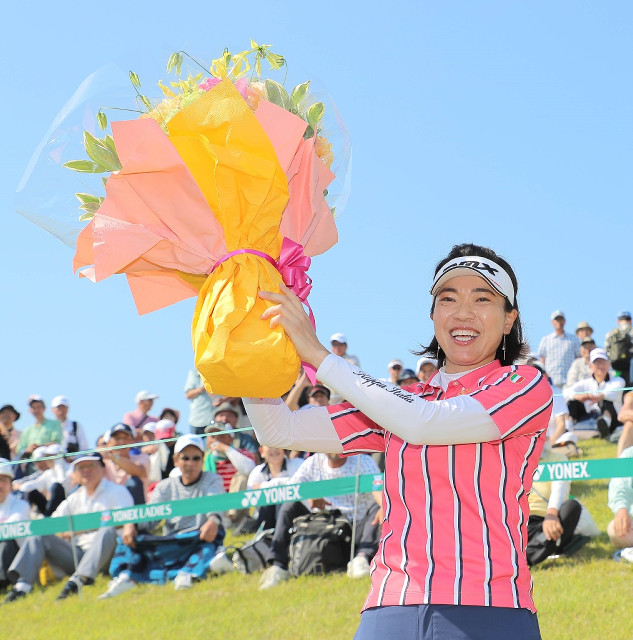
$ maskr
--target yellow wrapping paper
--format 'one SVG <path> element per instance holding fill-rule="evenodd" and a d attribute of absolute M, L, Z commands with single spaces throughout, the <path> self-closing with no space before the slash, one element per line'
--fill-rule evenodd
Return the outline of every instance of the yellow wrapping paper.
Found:
<path fill-rule="evenodd" d="M 229 252 L 241 249 L 259 250 L 278 260 L 283 240 L 279 230 L 284 209 L 288 201 L 288 183 L 270 140 L 232 82 L 225 80 L 174 116 L 167 124 L 170 140 L 190 170 L 225 234 L 225 244 Z M 192 321 L 192 340 L 196 365 L 210 393 L 232 396 L 278 397 L 290 389 L 299 372 L 300 362 L 294 347 L 281 328 L 273 330 L 259 317 L 269 304 L 257 297 L 258 290 L 279 291 L 281 276 L 274 266 L 264 259 L 251 254 L 238 254 L 221 263 L 206 280 L 199 294 Z M 275 362 L 274 372 L 270 371 L 270 362 Z"/>

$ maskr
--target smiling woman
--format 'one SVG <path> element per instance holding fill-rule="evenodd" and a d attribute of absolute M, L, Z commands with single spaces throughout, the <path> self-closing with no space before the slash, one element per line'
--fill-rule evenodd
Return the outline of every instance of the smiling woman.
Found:
<path fill-rule="evenodd" d="M 399 636 L 404 639 L 450 638 L 454 640 L 503 639 L 528 640 L 540 637 L 525 550 L 529 492 L 551 412 L 552 394 L 548 382 L 536 368 L 513 363 L 525 351 L 517 301 L 517 280 L 509 264 L 490 249 L 469 244 L 455 246 L 436 268 L 431 287 L 434 338 L 422 352 L 439 358 L 440 369 L 426 382 L 402 388 L 380 381 L 326 350 L 317 339 L 299 301 L 285 288 L 282 294 L 264 293 L 260 295 L 274 304 L 261 316 L 273 326 L 283 326 L 303 360 L 318 368 L 317 377 L 349 402 L 292 413 L 281 400 L 245 399 L 247 411 L 261 443 L 285 448 L 353 454 L 376 451 L 385 452 L 384 517 L 380 547 L 372 562 L 372 583 L 356 638 L 362 640 Z"/>

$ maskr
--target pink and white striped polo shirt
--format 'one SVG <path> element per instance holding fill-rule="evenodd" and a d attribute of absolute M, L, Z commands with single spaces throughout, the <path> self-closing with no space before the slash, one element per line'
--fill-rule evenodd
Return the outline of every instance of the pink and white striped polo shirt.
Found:
<path fill-rule="evenodd" d="M 525 608 L 535 612 L 531 579 L 525 555 L 527 540 L 526 524 L 529 515 L 528 494 L 543 445 L 551 409 L 551 390 L 547 381 L 536 368 L 525 366 L 502 366 L 496 361 L 452 381 L 445 392 L 433 383 L 435 376 L 427 383 L 410 386 L 407 390 L 429 401 L 467 394 L 476 399 L 490 415 L 499 430 L 499 440 L 473 444 L 441 445 L 412 445 L 380 427 L 348 403 L 330 406 L 328 410 L 346 454 L 385 450 L 384 520 L 379 548 L 371 566 L 372 586 L 363 608 L 393 605 L 428 604 L 472 605 Z"/>

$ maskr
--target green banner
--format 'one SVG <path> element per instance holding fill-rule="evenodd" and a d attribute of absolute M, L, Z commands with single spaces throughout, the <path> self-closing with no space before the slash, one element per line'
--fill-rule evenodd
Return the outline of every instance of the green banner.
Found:
<path fill-rule="evenodd" d="M 579 460 L 559 462 L 547 462 L 539 464 L 534 475 L 534 481 L 574 480 L 607 479 L 615 477 L 633 477 L 633 458 L 622 458 L 616 459 Z"/>
<path fill-rule="evenodd" d="M 30 536 L 55 534 L 68 531 L 83 531 L 112 526 L 118 527 L 128 523 L 156 521 L 171 517 L 195 515 L 199 513 L 225 511 L 230 509 L 260 506 L 329 496 L 353 494 L 356 488 L 356 475 L 343 478 L 296 484 L 292 484 L 234 493 L 207 496 L 185 500 L 139 505 L 127 508 L 70 516 L 48 518 L 0 524 L 0 541 Z M 358 492 L 363 493 L 373 491 L 383 491 L 383 475 L 370 475 L 358 476 Z"/>
<path fill-rule="evenodd" d="M 330 496 L 353 494 L 356 490 L 357 476 L 349 476 L 343 478 L 265 488 L 235 493 L 207 496 L 186 500 L 140 505 L 121 509 L 62 517 L 47 518 L 10 523 L 0 523 L 0 541 L 30 536 L 56 534 L 61 532 L 94 530 L 100 527 L 121 526 L 128 523 L 155 521 L 177 516 L 187 516 L 207 512 L 219 512 L 231 509 L 253 507 Z M 609 479 L 613 477 L 633 477 L 633 458 L 582 460 L 540 463 L 534 475 L 534 481 Z M 382 491 L 383 475 L 369 475 L 358 476 L 358 492 Z"/>

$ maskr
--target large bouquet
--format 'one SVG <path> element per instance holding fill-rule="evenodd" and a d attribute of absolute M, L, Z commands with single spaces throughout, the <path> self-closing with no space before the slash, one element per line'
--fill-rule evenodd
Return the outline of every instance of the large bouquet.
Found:
<path fill-rule="evenodd" d="M 281 328 L 272 330 L 259 317 L 269 303 L 257 298 L 258 290 L 278 290 L 282 280 L 305 301 L 311 285 L 306 273 L 311 257 L 325 251 L 338 241 L 333 213 L 326 199 L 327 187 L 335 177 L 329 167 L 333 161 L 332 147 L 322 126 L 325 106 L 310 97 L 310 81 L 298 85 L 290 92 L 273 79 L 262 79 L 262 62 L 268 61 L 271 69 L 283 68 L 285 60 L 270 51 L 270 46 L 251 43 L 251 48 L 236 55 L 226 52 L 198 75 L 182 76 L 185 52 L 172 53 L 166 69 L 178 78 L 169 85 L 158 83 L 165 97 L 154 102 L 142 93 L 138 75 L 130 72 L 141 117 L 109 123 L 104 108 L 96 114 L 101 130 L 112 129 L 103 137 L 84 131 L 84 146 L 89 159 L 66 162 L 65 167 L 81 173 L 104 173 L 105 196 L 77 192 L 82 220 L 88 222 L 77 238 L 74 269 L 95 282 L 117 273 L 125 273 L 139 313 L 147 313 L 197 294 L 198 298 L 191 327 L 195 364 L 211 392 L 232 396 L 276 397 L 291 388 L 301 366 L 296 351 Z"/>

